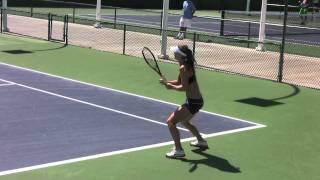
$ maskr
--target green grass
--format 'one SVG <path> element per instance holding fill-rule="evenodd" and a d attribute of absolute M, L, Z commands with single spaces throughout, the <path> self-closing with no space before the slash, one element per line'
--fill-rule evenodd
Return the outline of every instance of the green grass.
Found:
<path fill-rule="evenodd" d="M 284 104 L 265 108 L 238 103 L 236 100 L 252 97 L 257 97 L 267 99 L 277 98 L 290 95 L 295 89 L 285 84 L 202 70 L 198 70 L 198 78 L 206 103 L 204 109 L 213 112 L 249 120 L 267 125 L 267 128 L 216 137 L 208 139 L 211 148 L 204 154 L 192 153 L 187 144 L 183 144 L 187 155 L 187 161 L 164 159 L 164 154 L 170 147 L 157 148 L 70 164 L 0 177 L 0 180 L 68 180 L 73 179 L 82 180 L 141 180 L 148 179 L 159 180 L 167 179 L 202 180 L 212 179 L 227 180 L 268 180 L 272 179 L 281 180 L 317 180 L 320 175 L 318 169 L 320 162 L 319 150 L 320 132 L 320 115 L 319 111 L 320 103 L 320 91 L 298 87 L 298 94 L 290 98 L 278 100 Z M 61 49 L 62 45 L 48 42 L 0 35 L 0 61 L 49 73 L 151 97 L 175 103 L 182 103 L 184 99 L 184 93 L 168 91 L 157 83 L 158 76 L 148 68 L 140 58 L 125 56 L 82 48 L 70 46 Z M 168 77 L 176 77 L 178 69 L 176 65 L 160 63 L 161 68 Z M 1 52 L 5 50 L 13 50 L 20 49 L 33 51 L 32 54 L 11 55 Z M 237 166 L 241 169 L 240 173 L 228 172 Z"/>

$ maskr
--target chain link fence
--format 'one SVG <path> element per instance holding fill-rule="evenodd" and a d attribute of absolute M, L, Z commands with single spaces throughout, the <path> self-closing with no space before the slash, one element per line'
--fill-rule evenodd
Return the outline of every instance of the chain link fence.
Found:
<path fill-rule="evenodd" d="M 196 32 L 189 32 L 185 40 L 176 40 L 174 38 L 178 32 L 174 30 L 168 30 L 168 53 L 170 58 L 174 57 L 169 47 L 179 44 L 187 44 L 193 51 L 199 68 L 203 68 L 211 70 L 226 72 L 276 81 L 281 80 L 286 83 L 320 89 L 320 46 L 290 43 L 285 46 L 284 53 L 284 63 L 282 68 L 280 59 L 282 44 L 277 42 L 269 42 L 265 43 L 266 51 L 257 51 L 258 42 L 252 40 L 208 34 Z M 161 29 L 156 27 L 145 27 L 138 25 L 105 21 L 101 21 L 102 28 L 94 28 L 95 20 L 83 17 L 74 17 L 40 13 L 34 13 L 30 18 L 30 13 L 15 9 L 1 10 L 1 18 L 5 11 L 8 15 L 8 32 L 3 32 L 23 35 L 46 40 L 58 41 L 67 44 L 133 56 L 141 57 L 141 51 L 144 46 L 148 47 L 156 54 L 161 54 Z"/>

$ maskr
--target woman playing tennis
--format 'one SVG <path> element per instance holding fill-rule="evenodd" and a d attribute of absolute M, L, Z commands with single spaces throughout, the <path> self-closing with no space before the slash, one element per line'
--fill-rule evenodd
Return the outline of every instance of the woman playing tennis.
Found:
<path fill-rule="evenodd" d="M 184 104 L 171 114 L 167 120 L 168 127 L 175 144 L 175 148 L 170 152 L 166 153 L 166 157 L 171 158 L 177 158 L 184 157 L 185 154 L 180 141 L 180 134 L 176 126 L 179 122 L 185 127 L 198 139 L 189 145 L 196 147 L 204 149 L 208 148 L 207 142 L 203 139 L 198 130 L 194 125 L 190 123 L 191 120 L 196 113 L 202 108 L 203 104 L 203 100 L 196 77 L 194 63 L 195 61 L 191 50 L 185 45 L 180 45 L 171 49 L 174 53 L 175 58 L 179 63 L 179 75 L 177 80 L 168 81 L 164 78 L 160 79 L 160 83 L 166 86 L 166 88 L 178 91 L 182 91 L 186 92 L 186 103 Z"/>

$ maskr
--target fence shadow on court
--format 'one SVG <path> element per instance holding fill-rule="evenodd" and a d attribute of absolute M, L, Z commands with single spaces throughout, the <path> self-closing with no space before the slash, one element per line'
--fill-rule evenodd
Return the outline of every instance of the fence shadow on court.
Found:
<path fill-rule="evenodd" d="M 287 95 L 271 99 L 267 99 L 256 97 L 252 97 L 238 100 L 234 100 L 237 102 L 252 105 L 262 107 L 269 107 L 278 105 L 282 105 L 285 103 L 279 102 L 278 101 L 278 100 L 282 100 L 290 98 L 295 96 L 299 94 L 300 93 L 300 89 L 296 86 L 295 85 L 287 84 L 287 85 L 292 87 L 293 91 L 293 92 Z"/>
<path fill-rule="evenodd" d="M 191 173 L 197 170 L 199 164 L 200 165 L 204 165 L 217 169 L 221 171 L 232 173 L 241 173 L 240 168 L 233 165 L 227 160 L 220 157 L 209 154 L 205 152 L 200 149 L 194 149 L 196 150 L 191 150 L 195 153 L 200 155 L 204 157 L 204 159 L 195 160 L 189 159 L 181 159 L 182 162 L 186 162 L 191 164 L 192 166 L 189 170 L 190 174 Z"/>
<path fill-rule="evenodd" d="M 33 52 L 37 52 L 48 51 L 59 50 L 67 47 L 69 46 L 65 44 L 61 44 L 60 46 L 54 48 L 42 49 L 37 50 L 33 50 Z"/>
<path fill-rule="evenodd" d="M 34 50 L 26 50 L 20 49 L 6 50 L 2 51 L 2 52 L 15 55 L 28 54 L 37 52 L 50 51 L 59 50 L 67 47 L 67 45 L 63 44 L 61 46 L 53 48 L 42 49 Z"/>

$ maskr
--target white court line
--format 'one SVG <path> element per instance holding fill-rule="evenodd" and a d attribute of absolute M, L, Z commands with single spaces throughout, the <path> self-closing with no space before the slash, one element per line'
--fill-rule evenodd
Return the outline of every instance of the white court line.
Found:
<path fill-rule="evenodd" d="M 0 87 L 11 86 L 16 85 L 12 83 L 7 83 L 5 84 L 0 84 Z"/>
<path fill-rule="evenodd" d="M 126 18 L 117 18 L 117 22 L 124 22 L 131 23 L 144 24 L 157 27 L 161 24 L 157 22 L 152 22 L 145 20 L 130 19 Z M 194 26 L 190 28 L 193 30 L 198 30 L 208 32 L 218 32 L 219 30 L 210 29 L 198 27 L 194 27 Z M 167 24 L 173 27 L 179 27 L 179 22 L 171 21 Z M 205 23 L 208 24 L 220 24 L 217 22 L 208 22 L 210 23 Z M 194 22 L 191 24 L 197 24 L 197 23 L 201 24 L 206 22 Z M 88 17 L 86 16 L 78 16 L 81 17 Z M 109 20 L 114 20 L 112 19 L 106 19 Z"/>
<path fill-rule="evenodd" d="M 54 96 L 64 99 L 87 105 L 101 109 L 107 110 L 113 112 L 124 115 L 128 116 L 142 120 L 158 124 L 166 126 L 168 125 L 166 123 L 158 122 L 158 121 L 143 117 L 128 113 L 110 108 L 87 102 L 61 95 L 47 91 L 35 88 L 21 84 L 12 82 L 7 80 L 1 79 L 0 80 L 1 81 L 2 81 L 14 84 L 17 86 L 23 87 L 29 89 L 39 92 Z M 184 128 L 177 127 L 178 129 L 189 132 L 190 131 Z M 206 135 L 204 134 L 203 134 L 201 135 Z"/>
<path fill-rule="evenodd" d="M 4 171 L 0 172 L 0 176 L 8 175 L 18 173 L 35 170 L 62 165 L 78 162 L 82 161 L 89 160 L 121 154 L 138 151 L 145 150 L 153 148 L 161 147 L 174 144 L 172 141 L 167 142 L 150 145 L 138 147 L 122 150 L 111 152 L 78 158 L 60 161 L 39 165 L 21 168 L 12 170 Z M 0 64 L 18 69 L 32 72 L 45 75 L 52 77 L 59 78 L 67 81 L 76 82 L 82 84 L 109 90 L 120 93 L 137 97 L 165 104 L 177 106 L 179 105 L 172 103 L 159 100 L 130 93 L 118 90 L 113 89 L 92 84 L 58 76 L 29 69 L 8 64 L 4 63 L 0 63 Z M 231 117 L 205 111 L 201 112 L 205 113 L 218 116 L 227 118 L 231 120 L 246 122 L 255 125 L 255 126 L 243 128 L 216 133 L 209 134 L 204 136 L 204 138 L 214 137 L 217 136 L 240 132 L 256 129 L 263 128 L 267 126 L 260 124 Z M 196 139 L 194 138 L 187 138 L 180 141 L 185 142 L 191 141 Z M 3 80 L 3 81 L 9 83 L 13 82 Z"/>
<path fill-rule="evenodd" d="M 118 18 L 118 21 L 123 22 L 143 24 L 145 24 L 156 27 L 160 25 L 160 23 L 156 22 L 151 22 L 151 24 L 150 25 L 150 21 L 142 20 L 131 19 L 123 18 Z M 191 30 L 199 31 L 203 32 L 201 31 L 217 33 L 221 30 L 210 29 L 198 27 L 193 27 L 195 26 L 191 27 Z M 287 40 L 300 43 L 306 43 L 309 45 L 310 43 L 315 44 L 319 44 L 319 42 L 315 41 L 308 41 L 292 39 L 287 38 Z M 201 22 L 193 21 L 192 24 L 204 24 L 202 23 L 209 24 L 220 24 L 220 22 Z M 248 26 L 246 25 L 228 24 L 228 26 L 232 26 L 237 28 L 246 28 L 247 30 Z M 282 31 L 283 30 L 279 29 L 268 28 L 268 31 L 277 32 L 277 33 L 281 33 Z M 173 21 L 167 23 L 170 25 L 173 27 L 179 27 L 179 23 L 173 23 Z M 278 25 L 280 24 L 269 23 L 266 25 L 273 25 L 271 26 L 282 27 Z M 91 18 L 95 18 L 89 16 L 89 17 L 85 15 L 79 15 L 79 17 Z M 224 31 L 227 33 L 232 34 L 236 33 L 238 32 L 232 31 Z M 288 27 L 295 28 L 302 28 L 299 26 L 292 26 L 292 25 Z M 259 30 L 259 27 L 252 27 L 251 25 L 251 29 Z M 243 35 L 247 35 L 246 34 L 242 33 L 239 33 L 239 36 Z M 108 20 L 113 20 L 112 18 L 108 19 L 109 18 L 104 18 Z M 232 21 L 232 19 L 224 19 L 227 20 Z M 279 38 L 273 38 L 273 36 L 270 38 L 277 39 Z M 316 28 L 309 28 L 312 29 L 318 29 Z M 245 22 L 250 22 L 248 21 L 242 21 Z M 138 16 L 142 16 L 140 15 L 135 15 Z M 240 21 L 236 21 L 234 22 L 238 22 Z"/>
<path fill-rule="evenodd" d="M 150 21 L 138 20 L 123 18 L 119 18 L 118 21 L 122 22 L 135 23 L 142 24 L 140 23 L 146 24 L 152 26 L 158 27 L 161 24 L 156 22 L 151 22 L 151 24 L 150 25 Z M 192 28 L 191 26 L 191 30 L 195 31 L 219 33 L 220 30 L 210 29 L 198 27 L 193 26 Z M 319 44 L 319 42 L 315 41 L 306 41 L 302 40 L 292 39 L 287 38 L 287 40 L 300 43 L 304 43 L 311 44 L 309 43 L 315 44 Z M 192 24 L 204 24 L 202 23 L 209 24 L 220 24 L 220 22 L 211 22 L 207 23 L 205 22 L 201 22 L 193 21 Z M 237 28 L 246 28 L 247 30 L 248 26 L 246 25 L 242 25 L 230 24 L 227 26 L 232 26 Z M 270 28 L 272 29 L 268 29 L 268 31 L 277 32 L 277 33 L 281 33 L 283 31 L 280 29 L 274 29 Z M 168 25 L 170 25 L 173 27 L 179 27 L 178 23 L 168 22 Z M 230 34 L 233 34 L 238 32 L 232 31 L 223 31 Z M 251 29 L 259 30 L 259 27 L 252 27 L 251 25 Z M 237 34 L 240 36 L 246 35 L 248 34 L 242 33 Z M 88 16 L 82 15 L 78 16 L 80 17 L 84 17 L 88 18 Z M 280 38 L 276 38 L 273 36 L 270 37 L 273 39 L 282 39 Z M 270 24 L 270 23 L 267 25 L 272 25 L 276 26 L 278 24 Z M 289 26 L 294 28 L 296 27 L 297 28 L 300 26 Z M 114 19 L 110 19 L 104 18 L 108 20 L 112 20 Z"/>
<path fill-rule="evenodd" d="M 46 73 L 39 71 L 26 68 L 13 65 L 0 62 L 0 65 L 8 66 L 13 68 L 27 71 L 39 74 L 45 75 L 51 77 L 58 78 L 63 80 L 77 83 L 90 86 L 107 90 L 123 94 L 141 98 L 157 102 L 174 106 L 180 106 L 180 105 L 169 102 L 164 101 L 148 97 L 135 94 L 124 91 L 114 89 L 98 85 L 90 83 L 80 81 L 64 77 L 56 75 L 51 75 L 53 74 Z M 265 126 L 265 125 L 237 118 L 225 115 L 223 115 L 216 113 L 200 110 L 200 112 L 221 117 L 224 117 L 229 119 L 232 120 L 249 123 L 258 126 Z"/>
<path fill-rule="evenodd" d="M 291 41 L 293 43 L 305 45 L 310 46 L 316 46 L 320 44 L 320 42 L 318 41 L 309 41 L 296 39 L 288 38 L 287 36 L 286 40 L 290 41 L 289 42 Z M 277 39 L 279 41 L 283 40 L 282 39 L 282 37 L 271 36 L 270 38 Z M 313 44 L 310 44 L 311 43 Z"/>
<path fill-rule="evenodd" d="M 192 26 L 190 30 L 201 31 L 217 33 L 221 30 L 219 30 L 211 29 L 198 27 Z M 121 18 L 123 20 L 119 20 L 120 22 L 137 23 L 150 23 L 150 21 L 136 20 Z M 315 41 L 307 41 L 303 40 L 291 39 L 287 38 L 287 40 L 300 43 L 307 43 L 307 44 L 311 43 L 315 44 L 319 44 L 319 42 Z M 229 24 L 228 26 L 232 26 L 236 28 L 248 28 L 248 26 L 244 25 Z M 269 28 L 268 31 L 276 33 L 281 33 L 282 31 L 281 29 L 277 29 Z M 178 23 L 168 22 L 168 25 L 170 25 L 173 27 L 179 27 Z M 238 32 L 232 31 L 224 31 L 224 32 L 232 34 Z M 194 24 L 202 24 L 205 22 L 197 22 L 195 21 L 191 23 Z M 155 26 L 160 25 L 160 23 L 152 23 L 151 26 Z M 251 29 L 259 30 L 259 27 L 252 27 L 251 25 Z M 218 22 L 210 22 L 211 25 L 212 24 L 221 24 Z M 300 26 L 290 26 L 294 28 Z M 241 33 L 239 35 L 245 35 L 247 34 Z M 270 25 L 278 25 L 276 24 L 267 24 Z M 270 37 L 276 39 L 277 39 L 272 36 Z M 205 23 L 205 24 L 209 24 L 210 23 Z M 279 39 L 281 39 L 280 37 Z"/>
<path fill-rule="evenodd" d="M 19 173 L 29 171 L 35 170 L 63 165 L 79 162 L 84 161 L 96 159 L 110 156 L 123 154 L 132 152 L 145 150 L 149 149 L 162 147 L 170 145 L 172 145 L 175 143 L 172 141 L 168 141 L 170 142 L 166 142 L 150 145 L 149 145 L 138 147 L 127 149 L 116 151 L 105 153 L 94 155 L 77 158 L 60 161 L 44 164 L 32 166 L 16 169 L 4 171 L 0 172 L 0 176 L 2 176 Z M 264 126 L 254 126 L 256 127 L 251 127 L 243 128 L 236 130 L 232 130 L 218 133 L 214 133 L 209 135 L 203 136 L 206 138 L 224 135 L 239 132 L 246 131 L 254 129 L 266 127 Z M 195 140 L 195 138 L 194 137 L 190 138 L 182 139 L 181 142 L 187 142 Z"/>
<path fill-rule="evenodd" d="M 218 25 L 222 23 L 219 22 L 208 22 L 202 21 L 204 22 L 200 21 L 193 21 L 192 24 L 218 24 Z"/>

